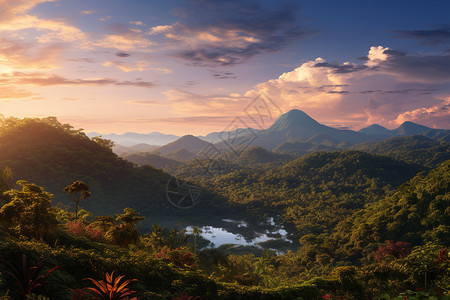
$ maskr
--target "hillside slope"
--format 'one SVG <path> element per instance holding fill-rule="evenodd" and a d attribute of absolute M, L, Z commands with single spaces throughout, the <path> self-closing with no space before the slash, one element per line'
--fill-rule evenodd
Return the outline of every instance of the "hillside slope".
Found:
<path fill-rule="evenodd" d="M 169 209 L 170 204 L 165 198 L 165 188 L 170 176 L 162 171 L 149 166 L 137 167 L 119 157 L 108 148 L 90 139 L 83 132 L 73 129 L 70 125 L 60 123 L 54 118 L 43 119 L 9 119 L 3 120 L 0 130 L 0 167 L 10 166 L 16 179 L 22 179 L 30 181 L 44 187 L 55 196 L 55 203 L 61 202 L 68 203 L 68 196 L 63 193 L 63 188 L 76 180 L 84 180 L 90 187 L 92 197 L 81 202 L 81 206 L 102 214 L 119 211 L 128 206 L 138 209 L 146 214 L 156 210 Z"/>

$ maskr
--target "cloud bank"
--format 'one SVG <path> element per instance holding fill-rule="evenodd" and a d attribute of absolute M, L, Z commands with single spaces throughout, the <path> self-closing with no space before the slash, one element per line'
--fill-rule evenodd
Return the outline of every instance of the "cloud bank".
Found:
<path fill-rule="evenodd" d="M 358 129 L 375 123 L 392 128 L 408 120 L 438 128 L 450 128 L 450 78 L 449 57 L 445 55 L 421 55 L 396 51 L 380 46 L 372 46 L 369 51 L 364 62 L 360 64 L 348 62 L 329 62 L 322 58 L 305 62 L 293 70 L 282 74 L 277 78 L 259 84 L 242 95 L 237 94 L 227 95 L 200 95 L 178 90 L 171 90 L 165 94 L 174 111 L 181 113 L 195 113 L 214 115 L 242 115 L 244 107 L 263 92 L 285 112 L 291 109 L 301 109 L 324 124 L 341 126 L 353 129 Z"/>

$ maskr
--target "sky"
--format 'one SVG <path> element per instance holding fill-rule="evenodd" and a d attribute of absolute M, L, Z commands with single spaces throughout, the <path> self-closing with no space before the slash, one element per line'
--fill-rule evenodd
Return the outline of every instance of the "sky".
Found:
<path fill-rule="evenodd" d="M 293 109 L 302 110 L 321 123 L 334 127 L 357 130 L 375 123 L 393 129 L 407 120 L 435 128 L 450 128 L 450 0 L 400 1 L 322 0 L 312 1 L 200 0 L 0 0 L 0 114 L 22 118 L 56 116 L 62 123 L 70 123 L 73 127 L 106 134 L 132 132 L 201 135 L 226 129 L 239 120 L 238 127 L 267 127 L 281 114 Z M 264 116 L 266 123 L 258 122 Z"/>

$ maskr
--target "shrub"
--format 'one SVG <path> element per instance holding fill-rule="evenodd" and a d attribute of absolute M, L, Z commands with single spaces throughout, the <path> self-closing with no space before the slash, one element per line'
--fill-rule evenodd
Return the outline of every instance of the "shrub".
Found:
<path fill-rule="evenodd" d="M 398 241 L 394 243 L 394 241 L 386 241 L 385 245 L 383 246 L 379 246 L 375 253 L 375 260 L 379 261 L 384 259 L 388 256 L 391 256 L 397 258 L 395 259 L 401 258 L 407 256 L 411 252 L 409 248 L 410 243 L 409 243 Z"/>

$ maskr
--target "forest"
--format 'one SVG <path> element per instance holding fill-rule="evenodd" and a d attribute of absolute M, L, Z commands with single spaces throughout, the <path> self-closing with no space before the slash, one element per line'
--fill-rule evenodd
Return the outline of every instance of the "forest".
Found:
<path fill-rule="evenodd" d="M 55 118 L 1 118 L 0 127 L 0 299 L 305 299 L 450 299 L 450 148 L 447 142 L 420 136 L 396 138 L 356 145 L 349 150 L 315 152 L 304 155 L 292 155 L 268 151 L 258 147 L 249 148 L 238 156 L 228 156 L 226 168 L 215 172 L 205 172 L 204 166 L 211 163 L 208 159 L 181 164 L 171 163 L 168 168 L 181 174 L 190 174 L 189 181 L 202 188 L 202 199 L 193 211 L 177 210 L 165 199 L 166 184 L 173 175 L 149 165 L 138 166 L 114 154 L 111 141 L 99 137 L 89 138 L 83 131 L 61 123 Z M 147 231 L 138 226 L 158 216 L 170 216 L 239 213 L 257 220 L 269 216 L 276 217 L 295 239 L 296 249 L 281 253 L 266 250 L 262 253 L 231 253 L 210 247 L 202 247 L 198 229 L 191 232 L 177 228 L 163 228 L 155 224 Z"/>

